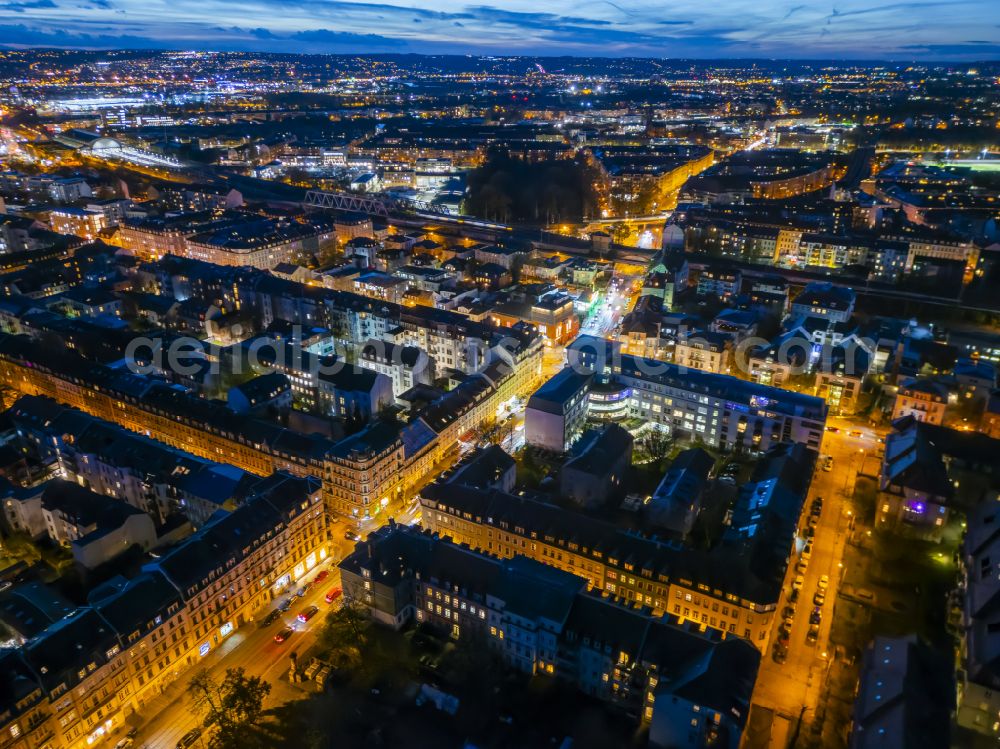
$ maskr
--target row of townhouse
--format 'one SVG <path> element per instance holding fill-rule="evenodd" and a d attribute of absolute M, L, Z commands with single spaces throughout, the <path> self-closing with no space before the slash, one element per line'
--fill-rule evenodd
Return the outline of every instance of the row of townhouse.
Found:
<path fill-rule="evenodd" d="M 587 591 L 586 579 L 519 555 L 504 559 L 416 528 L 391 525 L 377 531 L 339 564 L 346 597 L 366 608 L 375 620 L 397 628 L 414 621 L 432 628 L 470 648 L 489 647 L 510 666 L 528 674 L 548 673 L 635 716 L 648 728 L 651 745 L 677 747 L 717 746 L 738 747 L 761 655 L 737 637 L 724 639 L 669 617 L 653 617 L 648 610 L 634 608 Z"/>
<path fill-rule="evenodd" d="M 506 346 L 490 353 L 494 358 L 483 373 L 476 374 L 429 406 L 426 414 L 403 429 L 378 422 L 338 442 L 315 435 L 304 435 L 271 423 L 234 413 L 223 406 L 136 375 L 120 374 L 71 354 L 52 357 L 39 350 L 27 336 L 0 335 L 0 382 L 22 394 L 47 397 L 202 458 L 228 464 L 262 477 L 278 470 L 324 478 L 328 511 L 359 521 L 375 515 L 440 464 L 457 439 L 483 420 L 496 415 L 516 397 L 526 397 L 540 380 L 542 352 L 540 337 L 528 330 L 508 331 Z"/>
<path fill-rule="evenodd" d="M 747 640 L 766 652 L 783 588 L 800 513 L 807 494 L 817 453 L 800 445 L 787 445 L 773 451 L 762 461 L 752 479 L 742 489 L 722 544 L 709 552 L 625 531 L 610 523 L 526 497 L 465 485 L 459 479 L 435 483 L 421 492 L 423 526 L 486 553 L 508 558 L 520 554 L 584 578 L 589 586 L 629 603 Z"/>
<path fill-rule="evenodd" d="M 70 749 L 90 747 L 121 726 L 141 720 L 141 712 L 170 684 L 196 664 L 266 604 L 327 557 L 325 514 L 322 510 L 319 481 L 278 473 L 260 482 L 253 497 L 243 507 L 212 522 L 160 558 L 145 566 L 138 576 L 120 585 L 110 583 L 92 591 L 88 604 L 50 626 L 20 648 L 0 654 L 0 669 L 7 675 L 0 705 L 0 745 L 7 749 Z"/>
<path fill-rule="evenodd" d="M 253 480 L 253 475 L 234 466 L 203 459 L 97 418 L 43 396 L 21 396 L 6 414 L 16 430 L 20 443 L 44 464 L 56 466 L 61 475 L 99 493 L 116 497 L 149 514 L 158 525 L 166 522 L 173 513 L 182 512 L 193 525 L 200 526 L 219 509 L 231 510 L 239 489 Z"/>
<path fill-rule="evenodd" d="M 453 389 L 431 403 L 400 429 L 381 423 L 374 423 L 364 430 L 337 443 L 326 455 L 324 488 L 328 506 L 332 512 L 361 523 L 395 507 L 421 485 L 448 466 L 457 455 L 458 441 L 481 423 L 509 415 L 514 399 L 525 398 L 541 382 L 542 350 L 540 337 L 524 334 L 517 344 L 498 350 L 492 362 L 481 372 L 469 376 Z"/>

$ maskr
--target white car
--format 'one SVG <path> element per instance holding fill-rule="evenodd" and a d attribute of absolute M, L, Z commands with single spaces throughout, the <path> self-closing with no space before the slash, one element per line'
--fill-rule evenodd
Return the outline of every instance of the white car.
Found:
<path fill-rule="evenodd" d="M 800 574 L 794 578 L 792 585 L 793 590 L 801 590 L 804 584 L 804 576 Z"/>
<path fill-rule="evenodd" d="M 822 575 L 819 579 L 818 584 L 818 588 L 824 591 L 828 588 L 829 582 L 829 575 Z"/>

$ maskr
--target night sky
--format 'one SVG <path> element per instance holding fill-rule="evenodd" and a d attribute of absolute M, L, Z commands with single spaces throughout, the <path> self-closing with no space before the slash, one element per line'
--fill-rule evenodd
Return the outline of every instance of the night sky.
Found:
<path fill-rule="evenodd" d="M 303 52 L 528 54 L 732 58 L 890 59 L 895 60 L 979 60 L 1000 58 L 1000 4 L 995 0 L 940 0 L 878 3 L 865 0 L 836 0 L 832 2 L 767 2 L 763 0 L 676 0 L 670 3 L 648 0 L 510 0 L 490 5 L 451 0 L 419 3 L 265 0 L 18 0 L 0 3 L 0 45 L 96 48 L 145 48 Z"/>

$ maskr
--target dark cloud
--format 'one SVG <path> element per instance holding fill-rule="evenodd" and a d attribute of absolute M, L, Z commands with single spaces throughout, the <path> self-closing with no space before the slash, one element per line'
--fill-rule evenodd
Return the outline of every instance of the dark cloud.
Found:
<path fill-rule="evenodd" d="M 426 20 L 437 20 L 470 19 L 475 16 L 467 12 L 449 12 L 433 10 L 423 8 L 381 3 L 355 2 L 348 0 L 315 0 L 309 7 L 312 12 L 326 14 L 331 13 L 365 15 L 377 14 L 380 18 L 387 16 L 398 15 L 407 18 L 417 16 Z M 270 4 L 280 7 L 303 7 L 303 3 L 298 0 L 269 0 Z"/>
<path fill-rule="evenodd" d="M 924 56 L 943 57 L 963 59 L 973 59 L 987 57 L 995 57 L 1000 55 L 1000 43 L 981 41 L 969 41 L 960 43 L 942 44 L 911 44 L 899 46 L 900 51 L 915 53 Z"/>
<path fill-rule="evenodd" d="M 188 49 L 226 51 L 245 50 L 265 52 L 287 52 L 291 49 L 304 53 L 400 50 L 408 49 L 407 41 L 373 34 L 360 34 L 322 29 L 306 30 L 287 35 L 279 35 L 267 29 L 205 28 L 205 32 L 214 30 L 222 35 L 222 39 L 208 37 L 196 40 L 188 38 L 170 38 L 165 34 L 157 37 L 125 34 L 86 33 L 34 28 L 23 24 L 0 24 L 0 46 L 13 47 L 44 47 L 98 49 Z"/>
<path fill-rule="evenodd" d="M 570 16 L 564 16 L 547 12 L 532 12 L 510 11 L 491 6 L 474 6 L 467 9 L 473 17 L 480 20 L 526 28 L 545 30 L 554 30 L 572 28 L 579 26 L 601 27 L 613 25 L 610 21 Z"/>
<path fill-rule="evenodd" d="M 180 5 L 178 11 L 153 9 L 139 0 L 0 0 L 0 10 L 8 11 L 7 21 L 21 21 L 0 28 L 0 45 L 103 48 L 124 47 L 183 49 L 354 53 L 396 51 L 437 53 L 627 55 L 654 57 L 835 56 L 847 58 L 896 57 L 943 59 L 996 57 L 995 20 L 977 24 L 969 18 L 992 18 L 987 0 L 874 0 L 866 5 L 859 0 L 832 0 L 821 9 L 806 0 L 791 0 L 759 5 L 748 19 L 734 0 L 723 0 L 705 6 L 705 15 L 671 18 L 670 6 L 621 0 L 551 0 L 523 10 L 510 10 L 502 0 L 440 0 L 435 4 L 411 0 L 379 0 L 370 3 L 357 0 L 255 0 L 247 6 L 224 5 L 218 0 Z M 110 21 L 112 11 L 119 14 L 139 8 L 144 12 Z M 59 20 L 49 11 L 59 7 Z"/>
<path fill-rule="evenodd" d="M 9 2 L 0 4 L 0 10 L 4 10 L 17 13 L 22 13 L 27 10 L 46 9 L 53 9 L 57 7 L 56 3 L 52 0 L 27 0 L 20 2 Z"/>

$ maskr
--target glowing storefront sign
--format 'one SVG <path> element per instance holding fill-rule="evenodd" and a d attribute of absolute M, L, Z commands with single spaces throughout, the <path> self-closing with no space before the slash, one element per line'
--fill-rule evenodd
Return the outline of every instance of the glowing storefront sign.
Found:
<path fill-rule="evenodd" d="M 200 656 L 204 657 L 209 653 L 210 649 L 210 643 L 206 642 L 200 645 L 199 652 Z"/>
<path fill-rule="evenodd" d="M 108 719 L 102 724 L 95 728 L 95 729 L 87 738 L 87 744 L 92 744 L 105 734 L 110 732 L 113 725 L 113 719 Z"/>
<path fill-rule="evenodd" d="M 227 622 L 221 626 L 220 631 L 220 636 L 225 637 L 233 631 L 233 626 L 232 622 Z"/>

